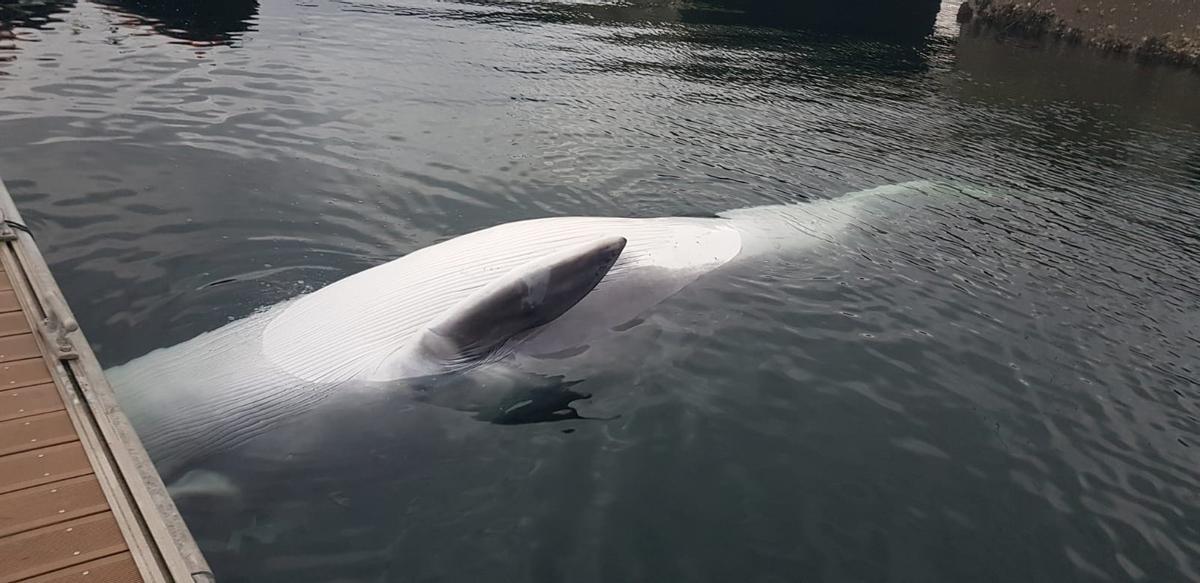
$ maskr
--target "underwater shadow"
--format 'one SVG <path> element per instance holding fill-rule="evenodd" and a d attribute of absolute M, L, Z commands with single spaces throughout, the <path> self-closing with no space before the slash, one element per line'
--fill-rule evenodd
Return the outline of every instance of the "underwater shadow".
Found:
<path fill-rule="evenodd" d="M 778 0 L 712 0 L 701 2 L 669 2 L 646 0 L 615 4 L 514 0 L 460 0 L 417 6 L 380 0 L 342 1 L 345 10 L 512 29 L 555 25 L 595 29 L 594 38 L 623 49 L 637 49 L 608 55 L 590 54 L 573 64 L 576 72 L 665 75 L 688 81 L 768 87 L 797 84 L 834 87 L 855 86 L 863 79 L 871 83 L 879 76 L 911 77 L 928 72 L 936 55 L 947 50 L 933 34 L 940 2 L 907 3 L 884 0 L 856 0 L 852 5 L 812 1 L 795 3 Z"/>
<path fill-rule="evenodd" d="M 0 3 L 0 43 L 11 38 L 13 29 L 22 28 L 36 30 L 43 30 L 56 23 L 62 22 L 60 15 L 64 14 L 76 5 L 76 0 L 11 1 L 5 0 Z"/>
<path fill-rule="evenodd" d="M 0 0 L 0 77 L 8 75 L 2 68 L 7 64 L 16 60 L 16 54 L 21 49 L 20 42 L 29 40 L 22 37 L 19 31 L 24 30 L 36 31 L 50 29 L 53 25 L 63 22 L 61 16 L 71 10 L 76 4 L 75 0 L 28 1 L 24 0 L 13 1 Z"/>
<path fill-rule="evenodd" d="M 214 45 L 229 45 L 238 40 L 245 32 L 255 29 L 258 16 L 259 4 L 256 0 L 93 0 L 98 4 L 120 14 L 132 17 L 137 25 L 145 26 L 157 33 L 184 43 L 209 46 Z"/>
<path fill-rule="evenodd" d="M 573 406 L 576 402 L 590 399 L 593 395 L 573 390 L 585 380 L 569 380 L 559 375 L 552 376 L 499 370 L 499 374 L 484 375 L 484 378 L 475 378 L 471 375 L 455 374 L 429 378 L 414 388 L 419 402 L 471 414 L 473 419 L 497 425 L 522 425 L 573 420 L 611 420 L 618 417 L 591 417 L 583 415 Z"/>

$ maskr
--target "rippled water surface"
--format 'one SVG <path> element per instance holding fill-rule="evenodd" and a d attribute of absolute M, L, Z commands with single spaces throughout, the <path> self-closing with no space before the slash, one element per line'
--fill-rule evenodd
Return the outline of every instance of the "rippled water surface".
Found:
<path fill-rule="evenodd" d="M 115 365 L 453 235 L 516 219 L 557 215 L 702 216 L 731 208 L 835 197 L 844 192 L 913 179 L 947 179 L 987 186 L 994 194 L 858 220 L 851 233 L 801 257 L 757 262 L 704 278 L 652 312 L 626 335 L 632 352 L 573 388 L 593 396 L 575 405 L 589 419 L 503 426 L 433 406 L 345 413 L 332 422 L 281 433 L 221 466 L 235 483 L 220 495 L 180 499 L 182 509 L 222 581 L 1182 581 L 1200 578 L 1200 76 L 1060 50 L 999 44 L 946 25 L 954 7 L 902 39 L 827 34 L 739 6 L 535 1 L 285 0 L 161 3 L 154 0 L 25 0 L 0 3 L 0 169 L 104 363 Z"/>

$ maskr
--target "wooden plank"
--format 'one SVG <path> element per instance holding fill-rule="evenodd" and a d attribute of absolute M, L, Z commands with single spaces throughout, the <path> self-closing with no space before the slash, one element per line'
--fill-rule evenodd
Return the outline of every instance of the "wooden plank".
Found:
<path fill-rule="evenodd" d="M 108 505 L 95 475 L 87 475 L 0 495 L 0 537 L 9 535 L 109 510 Z"/>
<path fill-rule="evenodd" d="M 0 575 L 0 583 L 11 583 L 32 577 L 49 573 L 93 560 L 114 555 L 127 549 L 119 528 L 111 512 L 106 512 L 22 533 L 0 540 L 0 565 L 7 567 Z"/>
<path fill-rule="evenodd" d="M 0 337 L 21 334 L 29 334 L 31 330 L 28 320 L 23 312 L 19 311 L 0 314 Z"/>
<path fill-rule="evenodd" d="M 0 456 L 12 454 L 76 440 L 77 436 L 70 418 L 65 411 L 59 411 L 7 421 L 0 423 Z"/>
<path fill-rule="evenodd" d="M 83 374 L 76 379 L 81 383 L 81 394 L 89 396 L 86 400 L 67 400 L 65 411 L 75 419 L 81 445 L 86 455 L 90 458 L 91 467 L 107 497 L 112 512 L 121 530 L 127 535 L 126 540 L 131 555 L 144 579 L 150 583 L 166 583 L 172 580 L 172 575 L 164 570 L 151 541 L 145 536 L 144 525 L 152 523 L 156 516 L 144 514 L 145 507 L 139 507 L 135 500 L 130 499 L 124 488 L 135 489 L 140 483 L 122 478 L 118 469 L 105 457 L 105 444 L 97 433 L 95 425 L 78 423 L 78 419 L 88 419 L 87 409 L 90 404 L 93 411 L 98 410 L 92 400 L 96 395 L 89 395 Z M 141 447 L 135 436 L 123 443 Z M 110 451 L 114 457 L 121 455 L 121 450 L 115 448 L 122 444 L 118 444 Z M 185 577 L 174 577 L 176 581 L 186 581 L 191 578 L 190 573 Z M 94 421 L 101 421 L 102 417 L 97 414 Z M 154 471 L 152 466 L 146 470 Z"/>
<path fill-rule="evenodd" d="M 32 333 L 24 334 L 0 338 L 0 363 L 3 363 L 32 358 L 36 357 L 41 355 L 40 348 Z"/>
<path fill-rule="evenodd" d="M 7 390 L 0 390 L 0 422 L 64 409 L 64 404 L 55 385 L 48 383 L 39 385 Z"/>
<path fill-rule="evenodd" d="M 49 370 L 41 357 L 0 364 L 0 390 L 43 384 L 52 382 Z"/>
<path fill-rule="evenodd" d="M 11 290 L 6 290 L 0 291 L 0 313 L 4 313 L 17 311 L 22 308 L 15 292 L 16 291 Z"/>
<path fill-rule="evenodd" d="M 0 457 L 0 494 L 92 473 L 87 457 L 79 441 L 63 444 Z"/>
<path fill-rule="evenodd" d="M 36 575 L 40 581 L 140 580 L 150 583 L 187 582 L 213 579 L 210 571 L 131 427 L 119 409 L 101 369 L 82 332 L 75 330 L 65 334 L 77 351 L 76 359 L 60 360 L 47 350 L 39 321 L 43 308 L 69 320 L 73 317 L 33 239 L 19 232 L 16 238 L 0 243 L 0 339 L 25 336 L 8 345 L 19 347 L 32 336 L 44 360 L 43 372 L 28 364 L 40 359 L 21 360 L 14 354 L 0 358 L 0 419 L 23 419 L 59 410 L 67 415 L 78 434 L 77 441 L 0 456 L 0 500 L 78 481 L 93 480 L 109 508 L 101 511 L 115 527 L 117 541 L 124 537 L 122 556 L 104 564 L 101 558 L 92 559 L 107 570 L 59 568 Z M 0 218 L 21 222 L 20 214 L 0 181 Z M 0 554 L 0 583 L 10 580 L 10 561 Z M 38 412 L 11 403 L 28 404 L 28 393 L 36 392 Z M 25 528 L 7 539 L 21 538 L 36 531 Z M 52 508 L 54 514 L 70 515 L 70 507 Z M 86 561 L 89 557 L 72 554 L 72 561 Z M 50 399 L 45 388 L 57 392 L 57 399 Z M 18 506 L 30 506 L 34 503 L 27 499 Z M 20 308 L 32 310 L 27 317 Z M 53 500 L 39 499 L 44 506 Z"/>
<path fill-rule="evenodd" d="M 111 556 L 84 563 L 27 580 L 22 583 L 139 583 L 143 581 L 139 573 L 135 562 L 129 552 L 123 552 Z"/>

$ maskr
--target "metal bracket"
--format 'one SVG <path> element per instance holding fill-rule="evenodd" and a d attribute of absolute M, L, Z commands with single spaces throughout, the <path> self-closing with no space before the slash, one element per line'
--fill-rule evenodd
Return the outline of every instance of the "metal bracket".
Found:
<path fill-rule="evenodd" d="M 41 287 L 34 285 L 34 294 L 40 298 L 45 316 L 42 321 L 42 331 L 47 343 L 55 351 L 55 356 L 61 360 L 72 360 L 80 358 L 68 334 L 79 330 L 78 323 L 71 314 L 64 301 L 56 292 L 52 291 L 45 286 Z M 27 230 L 21 224 L 9 222 L 0 211 L 0 242 L 16 241 L 18 236 L 14 226 L 22 230 Z"/>
<path fill-rule="evenodd" d="M 1 211 L 0 212 L 0 241 L 13 241 L 17 239 L 17 234 Z"/>
<path fill-rule="evenodd" d="M 73 360 L 79 357 L 71 340 L 69 334 L 79 329 L 78 323 L 70 314 L 63 299 L 56 292 L 48 292 L 42 297 L 46 316 L 43 320 L 43 328 L 47 342 L 54 351 L 57 358 L 64 360 Z"/>

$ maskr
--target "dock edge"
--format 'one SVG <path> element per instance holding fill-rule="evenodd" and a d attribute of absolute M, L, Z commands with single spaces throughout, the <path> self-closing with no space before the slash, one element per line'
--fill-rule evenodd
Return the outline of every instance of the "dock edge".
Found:
<path fill-rule="evenodd" d="M 146 582 L 212 583 L 215 578 L 133 428 L 122 411 L 97 359 L 65 300 L 31 233 L 27 230 L 11 195 L 0 179 L 0 257 L 12 269 L 13 287 L 39 324 L 35 333 L 52 363 L 51 374 L 57 377 L 56 384 L 106 498 L 126 539 L 135 563 Z"/>

